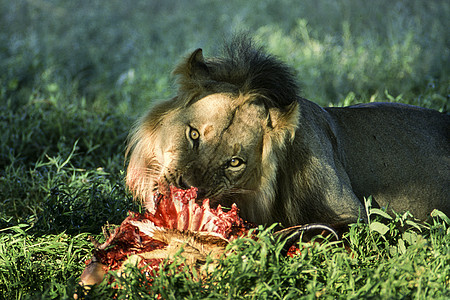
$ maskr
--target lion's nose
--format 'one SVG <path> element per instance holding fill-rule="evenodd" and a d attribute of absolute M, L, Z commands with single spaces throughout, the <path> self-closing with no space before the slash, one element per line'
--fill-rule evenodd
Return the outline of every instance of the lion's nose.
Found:
<path fill-rule="evenodd" d="M 191 186 L 185 181 L 184 181 L 182 176 L 179 176 L 176 181 L 176 184 L 178 188 L 185 189 L 189 189 Z"/>

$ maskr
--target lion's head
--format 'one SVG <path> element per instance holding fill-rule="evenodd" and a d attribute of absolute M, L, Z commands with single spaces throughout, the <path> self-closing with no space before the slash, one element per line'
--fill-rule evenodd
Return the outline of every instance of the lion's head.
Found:
<path fill-rule="evenodd" d="M 128 148 L 129 162 L 127 173 L 127 184 L 136 196 L 145 202 L 147 208 L 153 211 L 153 195 L 157 190 L 164 192 L 170 184 L 183 188 L 194 186 L 199 188 L 199 198 L 210 198 L 212 204 L 230 205 L 235 201 L 240 208 L 242 215 L 249 220 L 260 223 L 273 221 L 271 215 L 275 205 L 275 188 L 280 159 L 285 161 L 285 148 L 293 139 L 298 122 L 297 86 L 291 71 L 288 67 L 274 58 L 253 47 L 251 41 L 245 38 L 236 40 L 226 49 L 223 58 L 204 59 L 201 49 L 196 50 L 173 70 L 179 87 L 177 95 L 173 99 L 157 104 L 140 120 L 131 134 Z"/>

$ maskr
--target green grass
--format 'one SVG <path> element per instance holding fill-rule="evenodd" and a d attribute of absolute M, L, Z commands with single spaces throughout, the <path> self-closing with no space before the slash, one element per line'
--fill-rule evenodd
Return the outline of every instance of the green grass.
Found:
<path fill-rule="evenodd" d="M 238 239 L 229 246 L 230 254 L 219 265 L 200 280 L 199 275 L 185 267 L 181 257 L 171 264 L 166 264 L 158 273 L 151 285 L 145 284 L 146 278 L 136 267 L 126 268 L 125 277 L 121 277 L 114 273 L 110 274 L 116 281 L 111 285 L 105 281 L 90 292 L 91 299 L 111 299 L 114 295 L 120 299 L 153 299 L 159 295 L 164 299 L 234 299 L 247 298 L 268 299 L 331 298 L 354 299 L 368 298 L 385 299 L 413 298 L 422 299 L 428 298 L 445 299 L 450 295 L 449 285 L 450 277 L 450 219 L 437 211 L 428 224 L 411 222 L 406 214 L 387 219 L 382 211 L 374 209 L 371 216 L 372 224 L 354 224 L 344 238 L 347 249 L 339 242 L 311 243 L 300 244 L 301 254 L 292 258 L 286 258 L 280 254 L 283 243 L 274 239 L 269 228 L 258 234 L 258 240 L 247 238 Z M 43 299 L 67 297 L 81 292 L 76 283 L 76 275 L 82 271 L 82 261 L 87 259 L 92 248 L 86 241 L 87 234 L 69 235 L 65 233 L 40 235 L 31 235 L 29 227 L 23 225 L 9 228 L 0 237 L 1 288 L 9 297 L 16 298 L 31 294 Z M 36 285 L 43 282 L 47 283 L 40 290 Z"/>
<path fill-rule="evenodd" d="M 450 53 L 448 39 L 450 4 L 446 1 L 378 1 L 369 3 L 354 0 L 332 1 L 205 1 L 134 1 L 132 5 L 123 1 L 0 0 L 0 143 L 0 298 L 11 299 L 42 298 L 71 298 L 92 247 L 86 235 L 98 235 L 105 223 L 118 224 L 126 217 L 128 210 L 141 210 L 124 186 L 124 151 L 127 134 L 134 121 L 154 100 L 169 97 L 173 94 L 173 79 L 169 75 L 174 65 L 189 51 L 201 46 L 207 56 L 219 53 L 221 42 L 236 31 L 247 30 L 270 51 L 295 68 L 305 97 L 323 105 L 344 105 L 370 101 L 389 101 L 409 103 L 444 111 L 449 109 L 450 79 Z M 170 298 L 353 298 L 446 298 L 450 296 L 450 224 L 446 217 L 437 215 L 423 225 L 406 220 L 404 214 L 388 220 L 380 211 L 374 210 L 371 224 L 355 224 L 345 238 L 353 254 L 332 243 L 306 245 L 300 256 L 293 258 L 279 258 L 280 245 L 268 233 L 262 234 L 258 242 L 243 238 L 232 245 L 234 252 L 202 283 L 187 272 L 175 272 L 180 266 L 168 265 L 149 289 L 139 284 L 142 275 L 133 268 L 126 279 L 116 278 L 121 290 L 114 290 L 105 283 L 92 292 L 104 298 L 115 293 L 133 299 L 142 293 Z"/>

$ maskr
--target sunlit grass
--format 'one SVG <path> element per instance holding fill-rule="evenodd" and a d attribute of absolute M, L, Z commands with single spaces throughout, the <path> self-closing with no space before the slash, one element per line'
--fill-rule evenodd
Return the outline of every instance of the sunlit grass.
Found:
<path fill-rule="evenodd" d="M 169 72 L 182 56 L 201 46 L 206 56 L 218 54 L 223 40 L 236 31 L 247 30 L 269 51 L 296 69 L 304 97 L 324 105 L 348 105 L 360 102 L 377 101 L 403 102 L 444 111 L 448 110 L 450 52 L 447 39 L 449 25 L 450 5 L 447 1 L 377 1 L 370 4 L 354 0 L 332 1 L 241 1 L 213 2 L 204 0 L 134 1 L 132 5 L 125 1 L 0 0 L 0 144 L 0 298 L 12 299 L 37 298 L 71 298 L 77 287 L 77 281 L 92 250 L 87 234 L 99 235 L 105 223 L 119 224 L 126 216 L 128 210 L 141 210 L 124 186 L 124 151 L 127 134 L 135 119 L 155 100 L 173 96 L 173 81 Z M 93 297 L 108 298 L 115 294 L 132 298 L 145 295 L 176 299 L 183 298 L 309 298 L 445 298 L 449 296 L 450 272 L 450 235 L 448 218 L 438 213 L 425 225 L 413 222 L 408 214 L 389 218 L 381 211 L 374 209 L 370 224 L 354 224 L 346 236 L 347 249 L 333 243 L 307 244 L 299 257 L 280 258 L 280 246 L 267 231 L 256 241 L 241 238 L 232 245 L 233 253 L 201 282 L 188 272 L 178 272 L 181 261 L 167 267 L 150 287 L 140 284 L 143 274 L 131 267 L 127 279 L 115 278 L 121 289 L 114 289 L 105 282 L 93 291 Z"/>

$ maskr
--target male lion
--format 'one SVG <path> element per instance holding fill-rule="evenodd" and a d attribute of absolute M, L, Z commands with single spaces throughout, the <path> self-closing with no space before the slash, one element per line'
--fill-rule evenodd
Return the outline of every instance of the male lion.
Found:
<path fill-rule="evenodd" d="M 450 189 L 450 116 L 436 111 L 402 104 L 386 103 L 373 103 L 340 108 L 323 108 L 299 96 L 296 80 L 290 68 L 275 58 L 254 47 L 250 39 L 242 38 L 234 41 L 226 48 L 224 57 L 204 59 L 201 49 L 196 50 L 173 70 L 179 87 L 176 97 L 153 107 L 139 122 L 131 134 L 127 152 L 130 158 L 127 173 L 127 184 L 132 192 L 145 202 L 146 207 L 152 211 L 154 205 L 153 196 L 157 189 L 164 193 L 170 184 L 183 188 L 194 186 L 198 188 L 200 198 L 210 198 L 212 204 L 230 205 L 236 202 L 244 219 L 260 224 L 278 222 L 286 226 L 316 222 L 326 223 L 336 226 L 344 225 L 366 217 L 362 200 L 372 194 L 374 205 L 399 212 L 408 210 L 415 216 L 424 220 L 434 207 L 450 215 L 449 193 Z"/>

